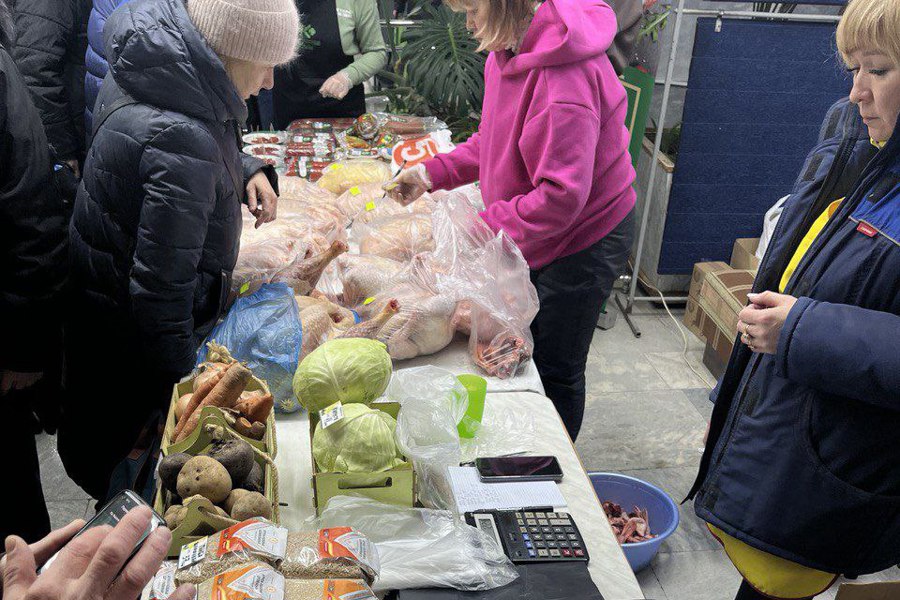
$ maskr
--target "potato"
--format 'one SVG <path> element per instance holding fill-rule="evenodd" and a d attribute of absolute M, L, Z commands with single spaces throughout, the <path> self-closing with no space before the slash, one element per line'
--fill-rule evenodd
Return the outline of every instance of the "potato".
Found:
<path fill-rule="evenodd" d="M 193 395 L 192 393 L 188 393 L 181 396 L 176 403 L 174 411 L 174 415 L 177 422 L 181 417 L 185 410 Z"/>
<path fill-rule="evenodd" d="M 174 530 L 182 523 L 187 513 L 187 507 L 182 505 L 172 505 L 165 512 L 164 518 L 169 529 Z"/>
<path fill-rule="evenodd" d="M 236 486 L 242 489 L 252 491 L 259 492 L 263 492 L 263 470 L 259 464 L 255 460 L 248 476 L 243 482 Z"/>
<path fill-rule="evenodd" d="M 238 485 L 246 479 L 250 472 L 254 463 L 255 455 L 253 449 L 246 441 L 234 439 L 229 439 L 222 441 L 216 441 L 205 454 L 215 459 L 225 467 L 231 478 L 233 485 Z"/>
<path fill-rule="evenodd" d="M 177 479 L 177 493 L 184 498 L 199 494 L 208 499 L 215 504 L 222 502 L 227 498 L 232 488 L 231 478 L 224 466 L 215 459 L 209 456 L 196 456 L 189 459 L 180 472 Z"/>
<path fill-rule="evenodd" d="M 241 521 L 254 517 L 263 517 L 268 519 L 272 517 L 272 504 L 261 493 L 255 492 L 248 492 L 239 497 L 235 503 L 231 511 L 231 518 Z"/>
<path fill-rule="evenodd" d="M 237 488 L 233 489 L 229 496 L 225 501 L 223 506 L 226 512 L 230 515 L 237 500 L 243 496 L 251 492 L 247 490 Z"/>
<path fill-rule="evenodd" d="M 177 493 L 177 479 L 180 472 L 183 467 L 193 456 L 185 453 L 177 453 L 165 456 L 160 462 L 159 467 L 159 475 L 163 487 L 173 493 Z"/>

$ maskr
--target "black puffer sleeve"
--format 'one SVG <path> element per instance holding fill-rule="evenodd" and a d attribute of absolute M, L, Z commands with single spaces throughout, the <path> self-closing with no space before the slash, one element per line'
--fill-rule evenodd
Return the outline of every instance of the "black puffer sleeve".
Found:
<path fill-rule="evenodd" d="M 17 0 L 15 4 L 15 21 L 17 36 L 14 56 L 20 71 L 33 95 L 34 101 L 41 115 L 49 142 L 54 148 L 58 157 L 63 160 L 77 157 L 83 144 L 72 117 L 73 111 L 70 104 L 74 99 L 70 98 L 66 65 L 70 58 L 68 54 L 78 47 L 77 41 L 80 24 L 75 5 L 71 0 Z"/>
<path fill-rule="evenodd" d="M 198 125 L 181 123 L 168 126 L 148 142 L 142 155 L 139 172 L 144 192 L 129 288 L 134 318 L 138 325 L 144 350 L 160 371 L 185 374 L 193 367 L 196 349 L 194 338 L 193 302 L 198 276 L 198 270 L 211 216 L 216 204 L 216 183 L 222 161 L 218 146 L 209 132 Z"/>

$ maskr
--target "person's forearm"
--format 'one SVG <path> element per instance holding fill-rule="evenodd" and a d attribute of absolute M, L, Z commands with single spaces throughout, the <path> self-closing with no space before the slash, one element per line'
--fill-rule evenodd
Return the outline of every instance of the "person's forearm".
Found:
<path fill-rule="evenodd" d="M 387 50 L 377 50 L 362 54 L 356 58 L 353 63 L 347 66 L 343 71 L 349 78 L 353 86 L 359 85 L 377 74 L 387 63 Z"/>

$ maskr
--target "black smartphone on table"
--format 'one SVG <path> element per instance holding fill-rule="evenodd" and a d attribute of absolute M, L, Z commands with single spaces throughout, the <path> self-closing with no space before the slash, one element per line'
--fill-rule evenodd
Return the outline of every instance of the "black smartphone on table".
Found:
<path fill-rule="evenodd" d="M 556 457 L 550 456 L 508 456 L 504 457 L 491 457 L 477 458 L 474 463 L 479 474 L 481 481 L 486 483 L 495 482 L 561 481 L 563 477 L 562 469 Z"/>

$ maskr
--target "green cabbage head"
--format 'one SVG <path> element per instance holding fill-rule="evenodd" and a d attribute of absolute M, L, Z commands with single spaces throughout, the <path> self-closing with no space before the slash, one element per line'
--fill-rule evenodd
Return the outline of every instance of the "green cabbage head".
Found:
<path fill-rule="evenodd" d="M 369 404 L 383 394 L 389 382 L 392 370 L 392 362 L 384 344 L 375 340 L 358 338 L 344 338 L 328 341 L 305 357 L 299 364 L 293 380 L 294 392 L 300 403 L 311 413 L 315 413 L 338 401 L 344 404 L 358 403 Z"/>
<path fill-rule="evenodd" d="M 386 471 L 402 463 L 394 436 L 396 425 L 395 419 L 388 414 L 368 407 L 362 404 L 350 404 L 343 406 L 344 418 L 324 429 L 318 424 L 314 433 L 312 444 L 313 455 L 320 471 L 325 472 L 358 473 L 369 473 Z"/>

